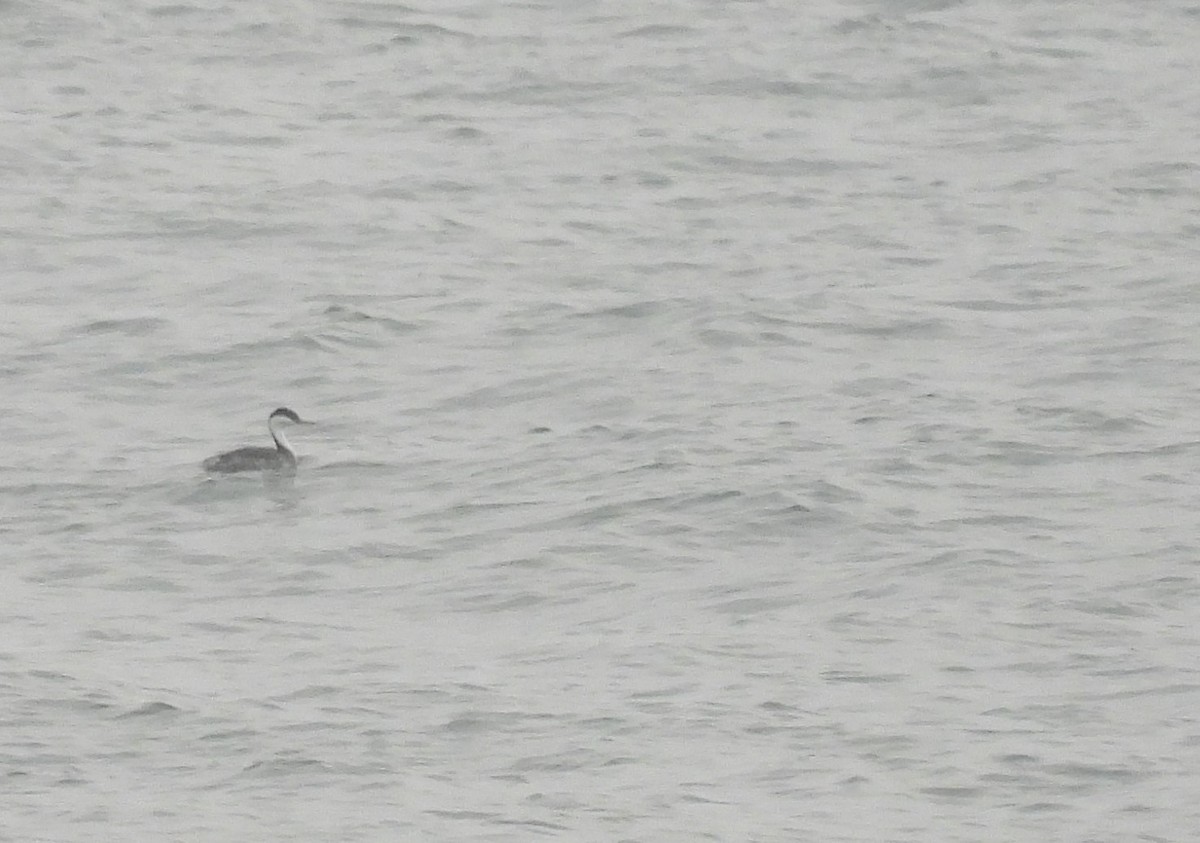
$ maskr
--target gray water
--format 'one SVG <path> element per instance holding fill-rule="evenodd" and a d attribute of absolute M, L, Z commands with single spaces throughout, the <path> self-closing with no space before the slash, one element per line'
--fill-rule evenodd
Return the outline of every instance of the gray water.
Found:
<path fill-rule="evenodd" d="M 900 2 L 449 3 L 423 8 L 380 2 L 176 3 L 8 0 L 0 5 L 0 408 L 0 838 L 5 840 L 1186 841 L 1200 828 L 1200 636 L 1197 632 L 1200 156 L 1200 6 L 1193 2 Z M 282 404 L 320 423 L 292 437 L 304 459 L 295 479 L 203 476 L 203 458 L 241 444 L 267 444 L 266 414 Z"/>

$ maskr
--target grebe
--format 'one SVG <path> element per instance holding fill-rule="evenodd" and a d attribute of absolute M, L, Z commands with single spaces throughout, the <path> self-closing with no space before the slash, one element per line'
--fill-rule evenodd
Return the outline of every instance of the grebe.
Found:
<path fill-rule="evenodd" d="M 259 447 L 244 447 L 211 457 L 203 462 L 203 467 L 206 471 L 220 473 L 232 473 L 248 471 L 294 471 L 297 463 L 296 455 L 283 433 L 283 429 L 293 424 L 313 424 L 303 420 L 290 408 L 282 407 L 273 411 L 269 416 L 268 427 L 275 444 L 275 448 Z"/>

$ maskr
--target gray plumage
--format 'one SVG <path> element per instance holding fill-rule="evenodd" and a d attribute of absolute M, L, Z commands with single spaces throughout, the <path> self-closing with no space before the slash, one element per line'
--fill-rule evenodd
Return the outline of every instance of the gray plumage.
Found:
<path fill-rule="evenodd" d="M 240 448 L 211 457 L 203 462 L 203 468 L 207 471 L 215 473 L 233 473 L 251 471 L 294 471 L 297 463 L 296 454 L 284 435 L 283 428 L 295 424 L 312 424 L 303 420 L 292 410 L 281 407 L 272 412 L 268 420 L 268 428 L 275 444 L 274 448 L 252 446 Z"/>

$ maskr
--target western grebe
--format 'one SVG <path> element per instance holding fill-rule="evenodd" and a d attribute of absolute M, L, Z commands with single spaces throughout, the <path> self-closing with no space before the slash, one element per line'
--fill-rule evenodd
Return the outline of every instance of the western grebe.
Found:
<path fill-rule="evenodd" d="M 293 424 L 313 424 L 303 420 L 291 409 L 282 407 L 273 411 L 269 416 L 268 427 L 275 444 L 275 448 L 259 447 L 244 447 L 211 457 L 203 462 L 203 467 L 206 471 L 220 473 L 279 470 L 294 471 L 297 461 L 296 454 L 283 433 L 283 429 Z"/>

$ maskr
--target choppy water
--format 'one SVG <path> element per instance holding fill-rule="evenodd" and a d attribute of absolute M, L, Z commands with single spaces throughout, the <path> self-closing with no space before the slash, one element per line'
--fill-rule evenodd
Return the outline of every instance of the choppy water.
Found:
<path fill-rule="evenodd" d="M 428 9 L 387 3 L 8 2 L 2 4 L 0 171 L 0 583 L 0 837 L 12 840 L 266 840 L 1183 841 L 1200 826 L 1197 490 L 1200 333 L 1195 272 L 1200 221 L 1200 6 L 1187 2 L 454 3 Z M 322 423 L 293 439 L 306 458 L 294 484 L 202 477 L 199 461 L 234 444 L 264 443 L 266 412 L 282 403 Z"/>

